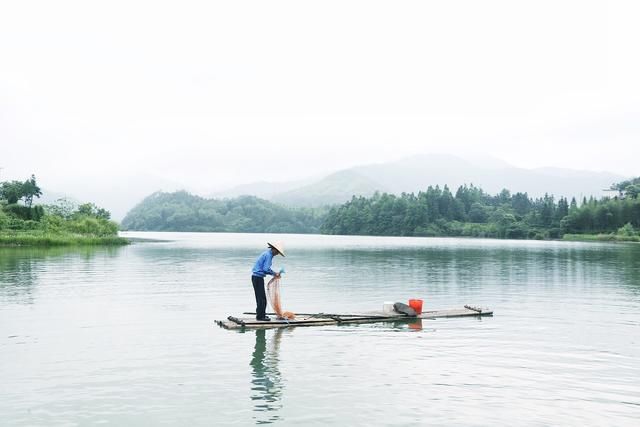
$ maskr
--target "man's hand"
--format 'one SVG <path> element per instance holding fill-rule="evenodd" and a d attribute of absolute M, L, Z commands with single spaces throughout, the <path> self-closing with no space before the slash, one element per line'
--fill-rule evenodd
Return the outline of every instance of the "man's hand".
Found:
<path fill-rule="evenodd" d="M 280 273 L 277 273 L 273 276 L 277 279 L 280 279 L 281 278 L 281 274 Z"/>

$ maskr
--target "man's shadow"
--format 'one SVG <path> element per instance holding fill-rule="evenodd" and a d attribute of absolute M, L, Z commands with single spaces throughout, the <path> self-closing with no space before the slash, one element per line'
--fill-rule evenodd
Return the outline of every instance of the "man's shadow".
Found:
<path fill-rule="evenodd" d="M 280 340 L 284 331 L 282 328 L 276 328 L 271 339 L 267 342 L 267 331 L 263 329 L 258 329 L 255 331 L 256 339 L 254 350 L 250 364 L 252 368 L 251 396 L 256 414 L 254 418 L 257 424 L 266 424 L 275 422 L 281 419 L 280 415 L 277 413 L 282 407 L 282 399 L 283 385 L 281 373 L 278 368 Z"/>

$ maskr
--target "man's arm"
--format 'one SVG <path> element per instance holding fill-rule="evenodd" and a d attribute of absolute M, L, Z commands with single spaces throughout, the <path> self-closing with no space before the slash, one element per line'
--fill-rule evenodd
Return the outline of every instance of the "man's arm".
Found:
<path fill-rule="evenodd" d="M 276 276 L 277 273 L 274 272 L 271 267 L 272 262 L 271 261 L 268 256 L 264 256 L 263 262 L 262 265 L 262 270 L 265 274 L 273 276 Z"/>

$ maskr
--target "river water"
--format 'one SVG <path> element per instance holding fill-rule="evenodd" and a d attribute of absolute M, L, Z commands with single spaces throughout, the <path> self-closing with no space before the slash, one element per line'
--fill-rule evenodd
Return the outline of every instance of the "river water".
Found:
<path fill-rule="evenodd" d="M 280 425 L 617 425 L 636 425 L 640 417 L 640 245 L 459 239 L 278 235 L 285 245 L 287 258 L 275 257 L 274 267 L 287 267 L 282 283 L 282 308 L 296 312 L 355 312 L 382 308 L 383 302 L 422 298 L 426 309 L 454 308 L 469 304 L 492 308 L 494 317 L 426 320 L 421 324 L 387 323 L 239 332 L 220 329 L 213 321 L 256 309 L 249 275 L 253 262 L 272 236 L 256 234 L 124 233 L 128 236 L 163 239 L 117 248 L 0 249 L 0 422 L 3 426 L 166 425 L 201 426 L 273 423 Z"/>

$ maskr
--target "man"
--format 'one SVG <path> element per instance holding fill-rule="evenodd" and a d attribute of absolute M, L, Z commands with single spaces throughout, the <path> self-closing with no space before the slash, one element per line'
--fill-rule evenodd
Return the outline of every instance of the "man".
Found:
<path fill-rule="evenodd" d="M 271 269 L 273 257 L 279 254 L 284 257 L 283 243 L 279 242 L 272 243 L 268 243 L 268 249 L 258 257 L 253 268 L 251 278 L 254 290 L 257 305 L 256 312 L 256 319 L 262 321 L 270 321 L 270 318 L 266 316 L 265 309 L 266 311 L 267 299 L 264 284 L 264 278 L 269 275 L 279 278 L 280 274 L 275 272 Z"/>

